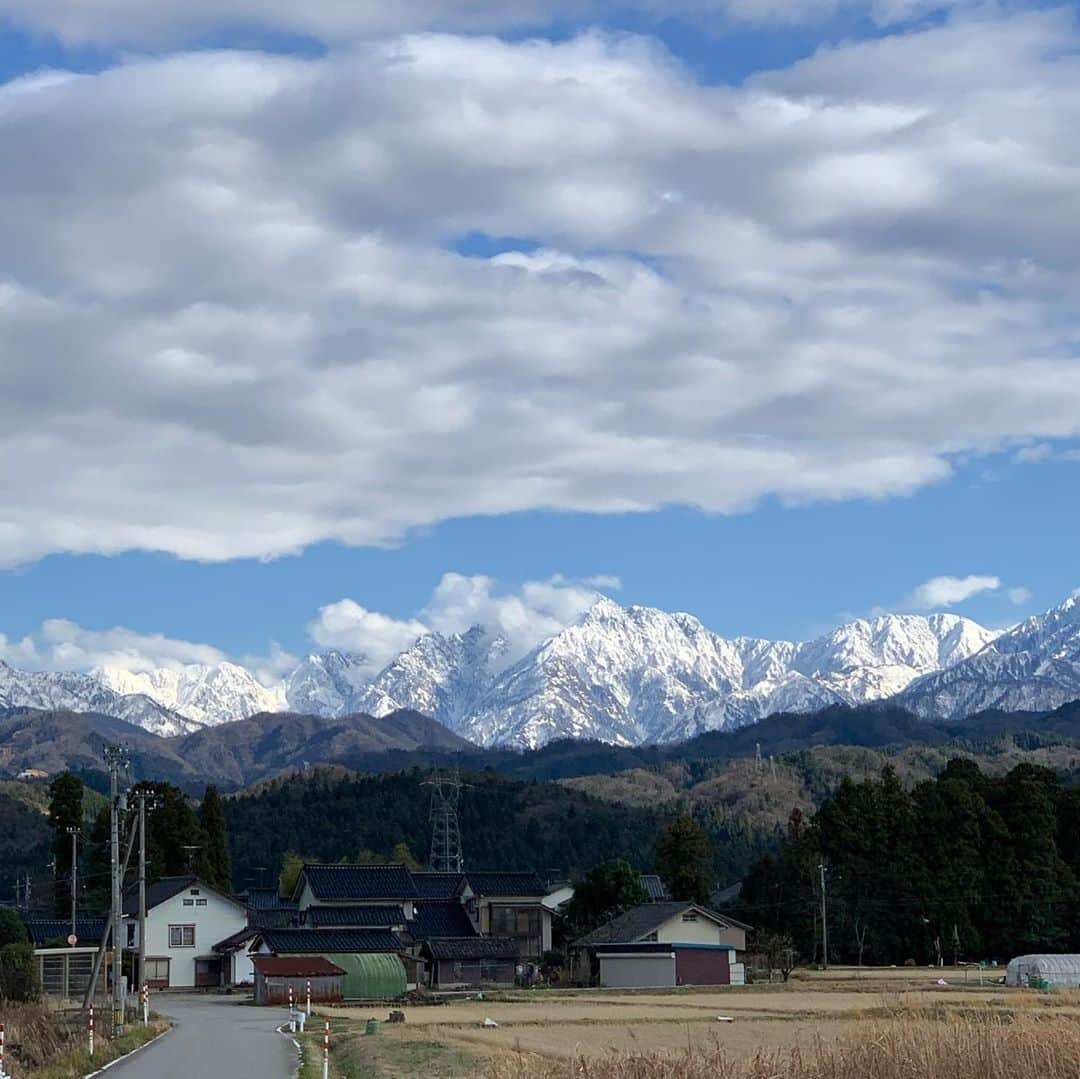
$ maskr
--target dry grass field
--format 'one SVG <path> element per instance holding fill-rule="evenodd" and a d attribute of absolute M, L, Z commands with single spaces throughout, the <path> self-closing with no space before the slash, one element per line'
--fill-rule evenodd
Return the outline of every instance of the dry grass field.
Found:
<path fill-rule="evenodd" d="M 872 1051 L 909 1057 L 912 1067 L 895 1075 L 928 1076 L 939 1072 L 914 1070 L 921 1051 L 981 1056 L 982 1050 L 1013 1053 L 1002 1075 L 1028 1074 L 1037 1053 L 1060 1049 L 1080 1061 L 1080 992 L 1043 994 L 980 983 L 976 972 L 937 971 L 910 968 L 883 970 L 838 969 L 827 972 L 802 972 L 789 983 L 710 991 L 547 991 L 508 993 L 439 1005 L 406 1008 L 406 1024 L 382 1027 L 377 1037 L 349 1037 L 360 1074 L 407 1079 L 411 1076 L 489 1075 L 495 1079 L 549 1079 L 556 1076 L 634 1077 L 707 1075 L 810 1079 L 819 1074 L 854 1079 L 859 1073 L 840 1070 L 837 1060 Z M 359 1029 L 361 1021 L 384 1014 L 370 1007 L 334 1009 L 335 1027 Z M 1041 1058 L 1039 1075 L 1080 1075 L 1080 1063 L 1072 1072 L 1049 1070 L 1067 1066 Z M 987 1075 L 974 1069 L 956 1074 Z M 483 1027 L 487 1017 L 499 1026 Z M 340 1075 L 355 1074 L 343 1065 Z M 1018 1053 L 1028 1062 L 1020 1069 Z"/>

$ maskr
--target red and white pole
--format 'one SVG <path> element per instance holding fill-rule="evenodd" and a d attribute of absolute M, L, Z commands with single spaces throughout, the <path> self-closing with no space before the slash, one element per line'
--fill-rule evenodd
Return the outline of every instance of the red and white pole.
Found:
<path fill-rule="evenodd" d="M 295 1032 L 296 1028 L 295 1006 L 294 987 L 290 981 L 288 989 L 290 1020 L 290 1032 Z"/>
<path fill-rule="evenodd" d="M 5 1070 L 4 1061 L 5 1029 L 3 1023 L 0 1023 L 0 1079 L 7 1079 Z"/>
<path fill-rule="evenodd" d="M 141 992 L 142 999 L 143 1019 L 144 1025 L 148 1025 L 149 1019 L 149 988 L 148 983 L 144 983 Z"/>
<path fill-rule="evenodd" d="M 311 982 L 309 978 L 306 982 L 306 1014 L 309 1019 L 311 1015 Z"/>
<path fill-rule="evenodd" d="M 330 1024 L 329 1018 L 326 1018 L 324 1026 L 324 1047 L 323 1070 L 323 1079 L 328 1079 L 329 1075 L 329 1064 Z"/>
<path fill-rule="evenodd" d="M 89 1010 L 89 1025 L 88 1029 L 89 1033 L 89 1055 L 92 1057 L 94 1053 L 94 1008 L 91 1003 Z"/>

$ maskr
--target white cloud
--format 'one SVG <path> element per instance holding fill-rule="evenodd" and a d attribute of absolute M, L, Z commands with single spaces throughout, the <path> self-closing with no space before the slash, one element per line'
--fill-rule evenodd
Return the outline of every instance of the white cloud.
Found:
<path fill-rule="evenodd" d="M 903 495 L 948 477 L 954 457 L 1080 435 L 1080 366 L 1077 362 L 1080 208 L 1072 134 L 1080 123 L 1080 36 L 1066 12 L 964 20 L 937 29 L 835 48 L 737 89 L 702 86 L 651 41 L 593 33 L 560 43 L 421 35 L 342 49 L 313 60 L 224 52 L 132 59 L 97 75 L 35 78 L 0 87 L 0 500 L 0 566 L 60 551 L 159 550 L 206 560 L 284 555 L 321 540 L 378 545 L 448 518 L 547 509 L 623 513 L 685 503 L 715 514 L 745 511 L 769 496 L 787 503 Z M 534 238 L 541 247 L 492 259 L 463 258 L 450 249 L 452 237 L 472 232 Z M 91 18 L 57 2 L 39 6 L 59 18 Z"/>
<path fill-rule="evenodd" d="M 399 620 L 387 615 L 369 610 L 352 599 L 344 598 L 337 602 L 321 607 L 317 615 L 307 626 L 308 635 L 321 647 L 339 649 L 355 653 L 365 658 L 367 666 L 373 674 L 401 651 L 411 646 L 428 629 L 423 623 L 413 620 Z"/>
<path fill-rule="evenodd" d="M 930 579 L 917 587 L 909 597 L 908 605 L 919 610 L 931 610 L 955 605 L 983 593 L 997 591 L 1001 586 L 1001 580 L 995 576 L 970 575 L 963 577 L 941 576 Z"/>
<path fill-rule="evenodd" d="M 401 4 L 389 4 L 382 0 L 310 0 L 302 5 L 289 0 L 158 0 L 151 6 L 139 0 L 96 0 L 92 3 L 73 3 L 69 0 L 0 0 L 0 16 L 7 16 L 15 25 L 46 33 L 71 43 L 160 44 L 191 39 L 223 29 L 248 26 L 311 36 L 324 41 L 339 42 L 368 36 L 427 30 L 472 32 L 535 29 L 576 19 L 590 22 L 629 12 L 661 20 L 677 17 L 720 29 L 729 23 L 790 24 L 821 22 L 840 13 L 852 13 L 886 26 L 906 22 L 933 12 L 976 6 L 976 0 L 632 0 L 617 4 L 610 0 L 523 0 L 414 0 Z"/>
<path fill-rule="evenodd" d="M 1017 606 L 1021 606 L 1026 604 L 1032 599 L 1032 593 L 1027 587 L 1014 587 L 1007 590 L 1007 597 L 1011 603 Z"/>
<path fill-rule="evenodd" d="M 163 668 L 175 669 L 188 664 L 214 665 L 227 659 L 225 653 L 210 645 L 172 638 L 159 633 L 144 634 L 122 627 L 100 630 L 88 629 L 70 620 L 54 618 L 45 620 L 36 632 L 14 643 L 0 634 L 0 657 L 13 665 L 29 669 L 84 671 L 100 667 L 113 667 L 137 673 Z"/>
<path fill-rule="evenodd" d="M 416 619 L 399 619 L 369 610 L 348 597 L 320 609 L 317 617 L 308 624 L 308 634 L 321 648 L 336 648 L 364 655 L 368 672 L 373 674 L 430 629 L 443 634 L 461 633 L 476 625 L 483 626 L 490 634 L 506 638 L 505 662 L 512 662 L 542 641 L 579 619 L 597 599 L 599 586 L 609 590 L 617 579 L 606 575 L 577 583 L 560 575 L 545 581 L 525 581 L 516 592 L 501 590 L 494 579 L 483 575 L 469 576 L 454 572 L 443 574 L 431 597 Z"/>

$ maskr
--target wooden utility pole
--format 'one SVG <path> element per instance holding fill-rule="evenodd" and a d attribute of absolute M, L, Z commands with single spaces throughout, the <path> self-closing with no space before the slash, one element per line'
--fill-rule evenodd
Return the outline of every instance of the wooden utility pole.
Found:
<path fill-rule="evenodd" d="M 820 912 L 822 932 L 822 969 L 828 969 L 828 943 L 827 920 L 826 881 L 826 867 L 823 862 L 819 864 L 820 884 Z"/>
<path fill-rule="evenodd" d="M 112 1033 L 114 1038 L 121 1037 L 124 1031 L 124 1004 L 122 990 L 122 952 L 122 883 L 120 849 L 120 814 L 126 811 L 126 794 L 121 793 L 119 787 L 119 771 L 126 763 L 126 752 L 120 747 L 109 746 L 106 750 L 106 758 L 109 766 L 111 807 L 110 820 L 111 906 L 111 927 L 113 962 L 112 977 Z"/>
<path fill-rule="evenodd" d="M 138 966 L 136 986 L 143 987 L 146 978 L 145 958 L 146 954 L 146 791 L 140 790 L 138 794 L 139 816 L 138 822 L 139 834 L 138 902 Z"/>

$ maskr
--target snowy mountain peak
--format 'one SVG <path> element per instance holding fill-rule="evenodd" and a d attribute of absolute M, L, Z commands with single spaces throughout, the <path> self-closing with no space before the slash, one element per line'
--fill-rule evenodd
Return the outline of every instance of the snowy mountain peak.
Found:
<path fill-rule="evenodd" d="M 365 656 L 336 651 L 310 655 L 276 686 L 265 686 L 246 668 L 230 663 L 132 671 L 111 667 L 89 673 L 19 671 L 0 660 L 0 705 L 106 712 L 163 734 L 175 734 L 265 711 L 287 710 L 338 717 L 362 711 L 377 716 L 405 707 L 427 714 L 478 743 L 535 746 L 559 738 L 592 738 L 624 744 L 680 739 L 705 731 L 749 724 L 777 711 L 809 711 L 832 704 L 894 699 L 922 715 L 955 718 L 988 707 L 1023 709 L 1050 708 L 1080 696 L 1080 597 L 1075 597 L 1000 634 L 954 614 L 886 614 L 854 620 L 806 642 L 718 636 L 689 613 L 621 605 L 603 596 L 574 622 L 517 659 L 504 639 L 477 625 L 459 633 L 429 632 L 379 670 Z"/>

